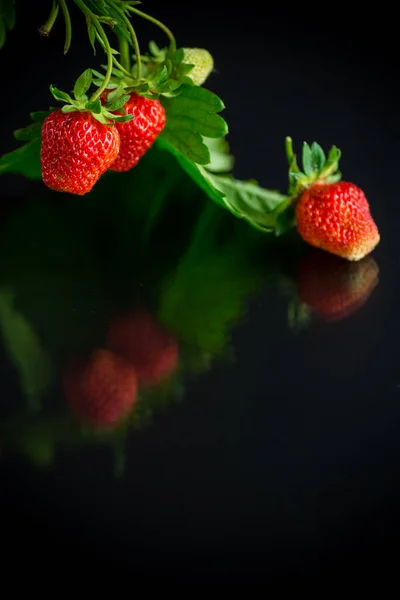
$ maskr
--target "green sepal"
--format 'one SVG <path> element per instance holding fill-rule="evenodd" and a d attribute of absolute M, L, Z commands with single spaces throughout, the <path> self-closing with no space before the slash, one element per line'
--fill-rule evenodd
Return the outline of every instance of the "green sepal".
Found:
<path fill-rule="evenodd" d="M 66 93 L 60 90 L 54 86 L 50 85 L 50 91 L 55 99 L 59 101 L 66 102 L 71 104 L 74 102 L 70 96 Z"/>
<path fill-rule="evenodd" d="M 116 111 L 121 109 L 126 103 L 130 98 L 130 94 L 125 94 L 125 95 L 114 97 L 111 101 L 107 102 L 106 107 L 107 111 Z"/>
<path fill-rule="evenodd" d="M 67 104 L 62 107 L 61 110 L 64 113 L 70 113 L 78 111 L 78 109 L 73 105 Z"/>
<path fill-rule="evenodd" d="M 90 68 L 88 68 L 79 76 L 75 83 L 73 93 L 74 91 L 74 96 L 76 100 L 81 99 L 84 94 L 88 91 L 92 83 L 93 77 L 92 72 Z"/>
<path fill-rule="evenodd" d="M 95 114 L 100 114 L 102 109 L 101 101 L 98 97 L 96 100 L 92 101 L 87 101 L 85 105 L 85 108 L 91 112 Z"/>

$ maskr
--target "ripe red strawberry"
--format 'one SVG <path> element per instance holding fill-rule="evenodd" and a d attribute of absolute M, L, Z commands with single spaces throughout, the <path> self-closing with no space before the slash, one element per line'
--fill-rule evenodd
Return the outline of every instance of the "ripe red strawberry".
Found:
<path fill-rule="evenodd" d="M 336 183 L 314 184 L 303 192 L 296 207 L 297 230 L 303 239 L 312 245 L 352 261 L 359 260 L 371 252 L 379 242 L 380 236 L 376 225 L 370 213 L 368 202 L 362 190 L 351 183 L 341 181 Z"/>
<path fill-rule="evenodd" d="M 150 383 L 157 383 L 170 375 L 177 366 L 178 358 L 178 345 L 170 333 L 164 330 L 162 326 L 155 321 L 151 315 L 144 311 L 139 311 L 128 316 L 115 319 L 110 325 L 108 335 L 108 344 L 111 350 L 122 356 L 133 365 L 140 381 Z"/>
<path fill-rule="evenodd" d="M 123 358 L 105 349 L 98 349 L 87 358 L 78 359 L 71 362 L 64 373 L 63 380 L 63 387 L 66 400 L 71 410 L 79 421 L 103 428 L 109 428 L 114 426 L 130 412 L 136 400 L 137 390 L 137 377 L 132 365 Z"/>
<path fill-rule="evenodd" d="M 97 120 L 88 112 L 77 111 L 65 113 L 60 110 L 56 110 L 46 117 L 42 127 L 41 163 L 42 167 L 42 177 L 45 184 L 53 190 L 80 195 L 88 193 L 100 177 L 110 166 L 117 157 L 120 146 L 120 140 L 118 131 L 115 125 L 111 126 L 104 125 Z"/>
<path fill-rule="evenodd" d="M 367 257 L 358 262 L 349 262 L 336 256 L 317 250 L 312 250 L 299 262 L 297 274 L 297 289 L 300 300 L 314 310 L 326 321 L 337 321 L 347 317 L 358 310 L 365 304 L 372 292 L 378 284 L 378 277 L 379 269 L 372 257 Z"/>
<path fill-rule="evenodd" d="M 121 141 L 119 153 L 117 158 L 110 167 L 111 170 L 122 172 L 133 168 L 154 142 L 159 134 L 164 128 L 166 121 L 165 110 L 161 103 L 156 99 L 146 98 L 135 93 L 131 93 L 130 98 L 123 107 L 127 115 L 133 115 L 133 119 L 124 123 L 116 123 L 116 127 L 119 133 Z M 109 92 L 102 93 L 102 101 L 105 102 Z"/>

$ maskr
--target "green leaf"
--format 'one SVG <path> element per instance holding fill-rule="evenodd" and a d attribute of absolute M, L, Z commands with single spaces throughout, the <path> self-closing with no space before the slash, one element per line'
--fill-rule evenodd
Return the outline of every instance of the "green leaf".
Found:
<path fill-rule="evenodd" d="M 272 231 L 276 230 L 276 223 L 279 208 L 281 211 L 289 202 L 289 198 L 281 193 L 263 188 L 251 181 L 241 181 L 229 176 L 216 175 L 209 173 L 205 175 L 205 168 L 199 167 L 200 172 L 209 179 L 213 186 L 218 189 L 224 194 L 223 201 L 226 208 L 239 218 L 245 219 L 254 227 L 267 231 Z"/>
<path fill-rule="evenodd" d="M 204 192 L 216 203 L 228 210 L 238 218 L 246 220 L 255 228 L 270 232 L 274 231 L 279 232 L 282 228 L 277 228 L 277 220 L 279 216 L 290 204 L 290 198 L 275 191 L 265 189 L 250 181 L 240 181 L 228 176 L 224 176 L 211 173 L 206 168 L 194 163 L 183 154 L 163 136 L 158 136 L 157 145 L 161 148 L 174 154 L 181 166 Z"/>
<path fill-rule="evenodd" d="M 20 129 L 14 131 L 14 137 L 18 140 L 23 141 L 27 141 L 39 138 L 41 134 L 42 123 L 38 122 L 35 122 L 24 128 Z"/>
<path fill-rule="evenodd" d="M 50 111 L 35 111 L 37 112 L 32 112 L 30 113 L 30 117 L 35 121 L 43 122 L 47 116 L 52 112 Z"/>
<path fill-rule="evenodd" d="M 41 397 L 49 385 L 51 377 L 51 365 L 49 357 L 42 347 L 35 332 L 25 318 L 15 309 L 13 293 L 9 289 L 1 288 L 0 293 L 0 325 L 5 345 L 9 356 L 15 365 L 19 374 L 21 388 L 26 395 L 31 406 L 38 407 Z"/>
<path fill-rule="evenodd" d="M 74 95 L 76 100 L 80 99 L 89 89 L 92 83 L 93 75 L 92 77 L 92 72 L 90 68 L 88 68 L 79 76 L 75 83 L 74 88 Z"/>
<path fill-rule="evenodd" d="M 312 154 L 310 146 L 305 142 L 304 141 L 302 152 L 302 159 L 303 169 L 307 176 L 312 177 L 315 175 L 313 167 Z"/>
<path fill-rule="evenodd" d="M 163 135 L 176 149 L 189 159 L 196 163 L 206 165 L 210 160 L 210 153 L 201 136 L 212 138 L 220 138 L 225 136 L 228 132 L 227 122 L 216 113 L 223 111 L 224 105 L 219 97 L 203 88 L 193 86 L 183 85 L 180 89 L 180 94 L 173 98 L 161 98 L 166 111 L 167 123 Z"/>
<path fill-rule="evenodd" d="M 56 100 L 72 104 L 73 102 L 72 98 L 66 93 L 58 89 L 54 86 L 50 85 L 50 91 Z"/>
<path fill-rule="evenodd" d="M 33 140 L 11 152 L 3 155 L 0 158 L 0 175 L 7 173 L 19 174 L 31 179 L 41 179 L 40 149 L 41 145 L 41 138 Z"/>
<path fill-rule="evenodd" d="M 173 154 L 181 166 L 186 172 L 206 195 L 219 205 L 223 206 L 223 201 L 224 193 L 214 187 L 209 178 L 201 173 L 198 166 L 184 155 L 162 135 L 157 138 L 157 146 Z"/>
<path fill-rule="evenodd" d="M 203 138 L 204 143 L 207 145 L 210 153 L 210 161 L 206 166 L 207 170 L 216 173 L 227 173 L 232 170 L 234 163 L 234 157 L 229 151 L 229 145 L 225 138 L 213 139 L 215 138 Z"/>
<path fill-rule="evenodd" d="M 321 171 L 324 166 L 326 159 L 325 154 L 322 148 L 318 143 L 314 142 L 313 143 L 311 147 L 312 158 L 312 162 L 313 170 L 317 173 Z"/>

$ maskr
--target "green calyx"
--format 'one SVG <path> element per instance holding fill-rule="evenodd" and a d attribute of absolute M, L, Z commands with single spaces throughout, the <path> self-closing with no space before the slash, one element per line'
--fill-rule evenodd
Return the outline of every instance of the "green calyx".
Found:
<path fill-rule="evenodd" d="M 314 142 L 310 145 L 304 142 L 302 150 L 302 161 L 303 171 L 301 171 L 298 165 L 296 156 L 293 151 L 292 138 L 286 136 L 286 153 L 289 164 L 289 183 L 288 194 L 295 199 L 306 189 L 316 183 L 333 183 L 339 181 L 342 175 L 339 170 L 339 161 L 341 156 L 341 152 L 336 146 L 332 146 L 327 157 L 323 149 L 318 143 Z"/>
<path fill-rule="evenodd" d="M 78 111 L 91 113 L 94 118 L 104 125 L 111 125 L 115 122 L 126 122 L 132 119 L 132 115 L 127 115 L 123 108 L 124 104 L 129 100 L 129 95 L 123 93 L 118 89 L 108 95 L 107 103 L 103 105 L 96 91 L 90 98 L 87 93 L 93 82 L 92 69 L 86 69 L 76 81 L 73 92 L 73 98 L 68 94 L 51 85 L 50 90 L 55 99 L 65 103 L 61 110 L 65 113 Z M 118 115 L 111 111 L 119 111 Z"/>

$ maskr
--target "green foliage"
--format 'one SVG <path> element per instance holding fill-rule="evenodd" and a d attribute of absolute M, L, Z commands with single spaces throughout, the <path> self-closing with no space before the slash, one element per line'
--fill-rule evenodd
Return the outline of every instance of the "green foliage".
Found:
<path fill-rule="evenodd" d="M 215 357 L 226 351 L 229 345 L 230 328 L 243 316 L 247 300 L 261 284 L 264 274 L 263 267 L 258 260 L 257 251 L 262 239 L 255 231 L 245 228 L 239 223 L 225 220 L 224 213 L 212 204 L 207 204 L 197 222 L 189 243 L 175 270 L 168 274 L 164 279 L 160 296 L 159 317 L 180 339 L 195 349 L 197 354 Z"/>
<path fill-rule="evenodd" d="M 4 343 L 10 357 L 13 361 L 18 372 L 21 388 L 25 394 L 31 407 L 39 408 L 41 398 L 51 381 L 51 367 L 50 358 L 43 348 L 36 333 L 24 316 L 14 307 L 14 294 L 10 289 L 2 287 L 0 291 L 0 326 Z"/>
<path fill-rule="evenodd" d="M 161 100 L 166 110 L 167 124 L 162 136 L 177 150 L 187 158 L 195 163 L 205 165 L 210 162 L 210 153 L 203 140 L 203 136 L 210 138 L 222 138 L 228 133 L 228 127 L 226 122 L 218 113 L 224 109 L 224 104 L 218 96 L 203 88 L 189 85 L 183 85 L 178 96 L 171 98 L 162 98 Z"/>
<path fill-rule="evenodd" d="M 9 32 L 14 28 L 15 24 L 15 0 L 0 0 L 0 49 L 4 46 L 7 36 L 7 32 Z"/>

